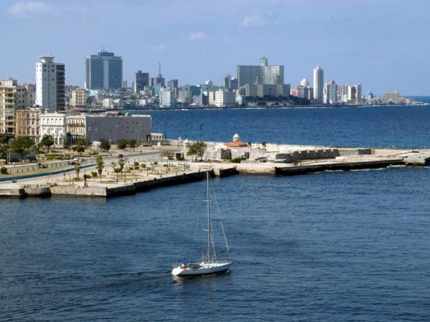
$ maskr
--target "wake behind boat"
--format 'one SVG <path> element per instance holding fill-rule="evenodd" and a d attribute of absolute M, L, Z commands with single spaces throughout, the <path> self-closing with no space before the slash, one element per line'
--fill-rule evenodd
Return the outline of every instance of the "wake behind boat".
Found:
<path fill-rule="evenodd" d="M 207 254 L 201 260 L 197 261 L 181 261 L 173 264 L 172 275 L 179 276 L 189 276 L 206 275 L 217 274 L 228 271 L 233 263 L 233 260 L 217 260 L 214 246 L 213 237 L 213 228 L 211 214 L 210 184 L 209 179 L 209 171 L 206 174 L 207 183 L 206 187 L 207 201 L 207 229 L 208 233 L 207 250 Z M 228 244 L 227 247 L 228 250 Z"/>

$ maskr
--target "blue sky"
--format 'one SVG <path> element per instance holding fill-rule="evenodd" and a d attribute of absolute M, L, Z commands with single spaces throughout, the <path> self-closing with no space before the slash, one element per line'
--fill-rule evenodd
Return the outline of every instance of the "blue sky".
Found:
<path fill-rule="evenodd" d="M 363 93 L 370 89 L 377 95 L 383 95 L 385 91 L 399 90 L 401 95 L 430 95 L 430 0 L 159 0 L 155 1 L 135 0 L 12 1 L 2 0 L 0 11 L 0 79 L 15 78 L 20 83 L 35 83 L 35 66 L 39 56 L 54 55 L 55 61 L 66 64 L 66 84 L 83 86 L 85 79 L 85 58 L 104 49 L 122 57 L 124 62 L 124 75 L 130 87 L 134 71 L 141 70 L 155 76 L 158 72 L 158 62 L 162 63 L 162 75 L 168 80 L 178 78 L 180 85 L 202 83 L 210 78 L 217 85 L 225 74 L 236 76 L 236 65 L 257 65 L 261 56 L 267 57 L 271 65 L 285 65 L 285 82 L 295 88 L 304 77 L 312 82 L 312 70 L 317 66 L 324 68 L 325 80 L 334 80 L 341 85 L 363 84 Z"/>

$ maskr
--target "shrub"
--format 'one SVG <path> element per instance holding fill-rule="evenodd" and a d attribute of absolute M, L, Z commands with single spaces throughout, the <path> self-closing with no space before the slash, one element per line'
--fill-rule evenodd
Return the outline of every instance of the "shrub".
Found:
<path fill-rule="evenodd" d="M 98 174 L 96 173 L 98 172 L 92 171 L 91 174 L 92 177 L 95 178 L 96 178 Z"/>
<path fill-rule="evenodd" d="M 2 168 L 1 166 L 0 173 L 3 174 L 8 174 L 8 172 L 7 168 L 3 166 Z"/>

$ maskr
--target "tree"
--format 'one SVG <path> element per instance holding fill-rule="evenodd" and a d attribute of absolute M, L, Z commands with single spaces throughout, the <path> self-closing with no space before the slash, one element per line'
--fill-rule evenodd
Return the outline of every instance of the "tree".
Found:
<path fill-rule="evenodd" d="M 102 138 L 102 139 L 98 140 L 100 141 L 100 145 L 99 145 L 101 150 L 105 151 L 109 151 L 111 147 L 111 144 L 106 140 Z"/>
<path fill-rule="evenodd" d="M 201 141 L 198 141 L 194 142 L 189 145 L 189 149 L 187 153 L 187 155 L 195 155 L 201 158 L 199 159 L 201 160 L 204 154 L 207 147 L 207 145 L 205 142 Z"/>
<path fill-rule="evenodd" d="M 47 152 L 49 153 L 50 146 L 54 145 L 55 142 L 53 136 L 48 134 L 44 134 L 40 142 L 39 143 L 39 147 L 47 147 Z"/>
<path fill-rule="evenodd" d="M 102 156 L 98 156 L 97 159 L 96 164 L 96 168 L 101 180 L 102 171 L 103 171 L 104 164 Z"/>
<path fill-rule="evenodd" d="M 80 163 L 76 163 L 75 166 L 76 176 L 78 182 L 79 180 L 79 174 L 81 167 Z"/>
<path fill-rule="evenodd" d="M 126 139 L 121 139 L 117 144 L 117 148 L 122 150 L 126 149 L 126 148 L 128 144 L 128 140 Z"/>
<path fill-rule="evenodd" d="M 29 149 L 33 147 L 34 147 L 35 143 L 29 136 L 20 136 L 18 137 L 12 141 L 11 146 L 14 152 L 20 155 L 22 160 L 23 160 L 23 156 L 27 154 Z"/>
<path fill-rule="evenodd" d="M 86 148 L 93 143 L 91 141 L 89 138 L 78 138 L 76 142 L 77 147 L 78 146 L 81 145 L 79 146 L 84 146 Z"/>
<path fill-rule="evenodd" d="M 121 173 L 123 173 L 124 166 L 125 164 L 125 160 L 121 158 L 121 159 L 118 160 L 118 164 L 120 168 L 119 168 Z"/>
<path fill-rule="evenodd" d="M 138 146 L 137 140 L 134 139 L 130 139 L 128 142 L 129 147 L 133 149 L 134 152 L 134 148 Z"/>
<path fill-rule="evenodd" d="M 167 157 L 169 161 L 170 160 L 173 160 L 174 156 L 174 153 L 170 151 L 166 150 L 165 150 L 161 152 L 160 155 L 162 157 Z"/>

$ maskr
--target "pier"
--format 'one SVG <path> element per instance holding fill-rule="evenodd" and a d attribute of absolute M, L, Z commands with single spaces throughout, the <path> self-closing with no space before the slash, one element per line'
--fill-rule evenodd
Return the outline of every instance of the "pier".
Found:
<path fill-rule="evenodd" d="M 392 166 L 426 166 L 430 161 L 430 151 L 420 151 L 408 149 L 371 149 L 351 148 L 323 150 L 319 147 L 301 147 L 301 150 L 290 153 L 280 153 L 276 154 L 278 158 L 272 161 L 251 159 L 236 163 L 224 160 L 215 160 L 200 162 L 169 160 L 162 162 L 149 162 L 138 165 L 132 160 L 140 160 L 141 156 L 130 153 L 128 157 L 130 160 L 128 170 L 120 174 L 109 170 L 109 160 L 106 158 L 106 167 L 101 177 L 81 178 L 76 180 L 74 168 L 70 166 L 43 173 L 29 174 L 23 171 L 8 178 L 0 178 L 0 197 L 18 198 L 31 197 L 87 197 L 108 198 L 125 195 L 129 195 L 167 186 L 179 185 L 204 179 L 204 173 L 209 170 L 213 175 L 221 178 L 233 175 L 282 176 L 300 175 L 328 171 L 343 171 L 386 168 Z M 90 163 L 83 165 L 83 171 L 87 173 L 96 172 L 95 163 Z"/>

